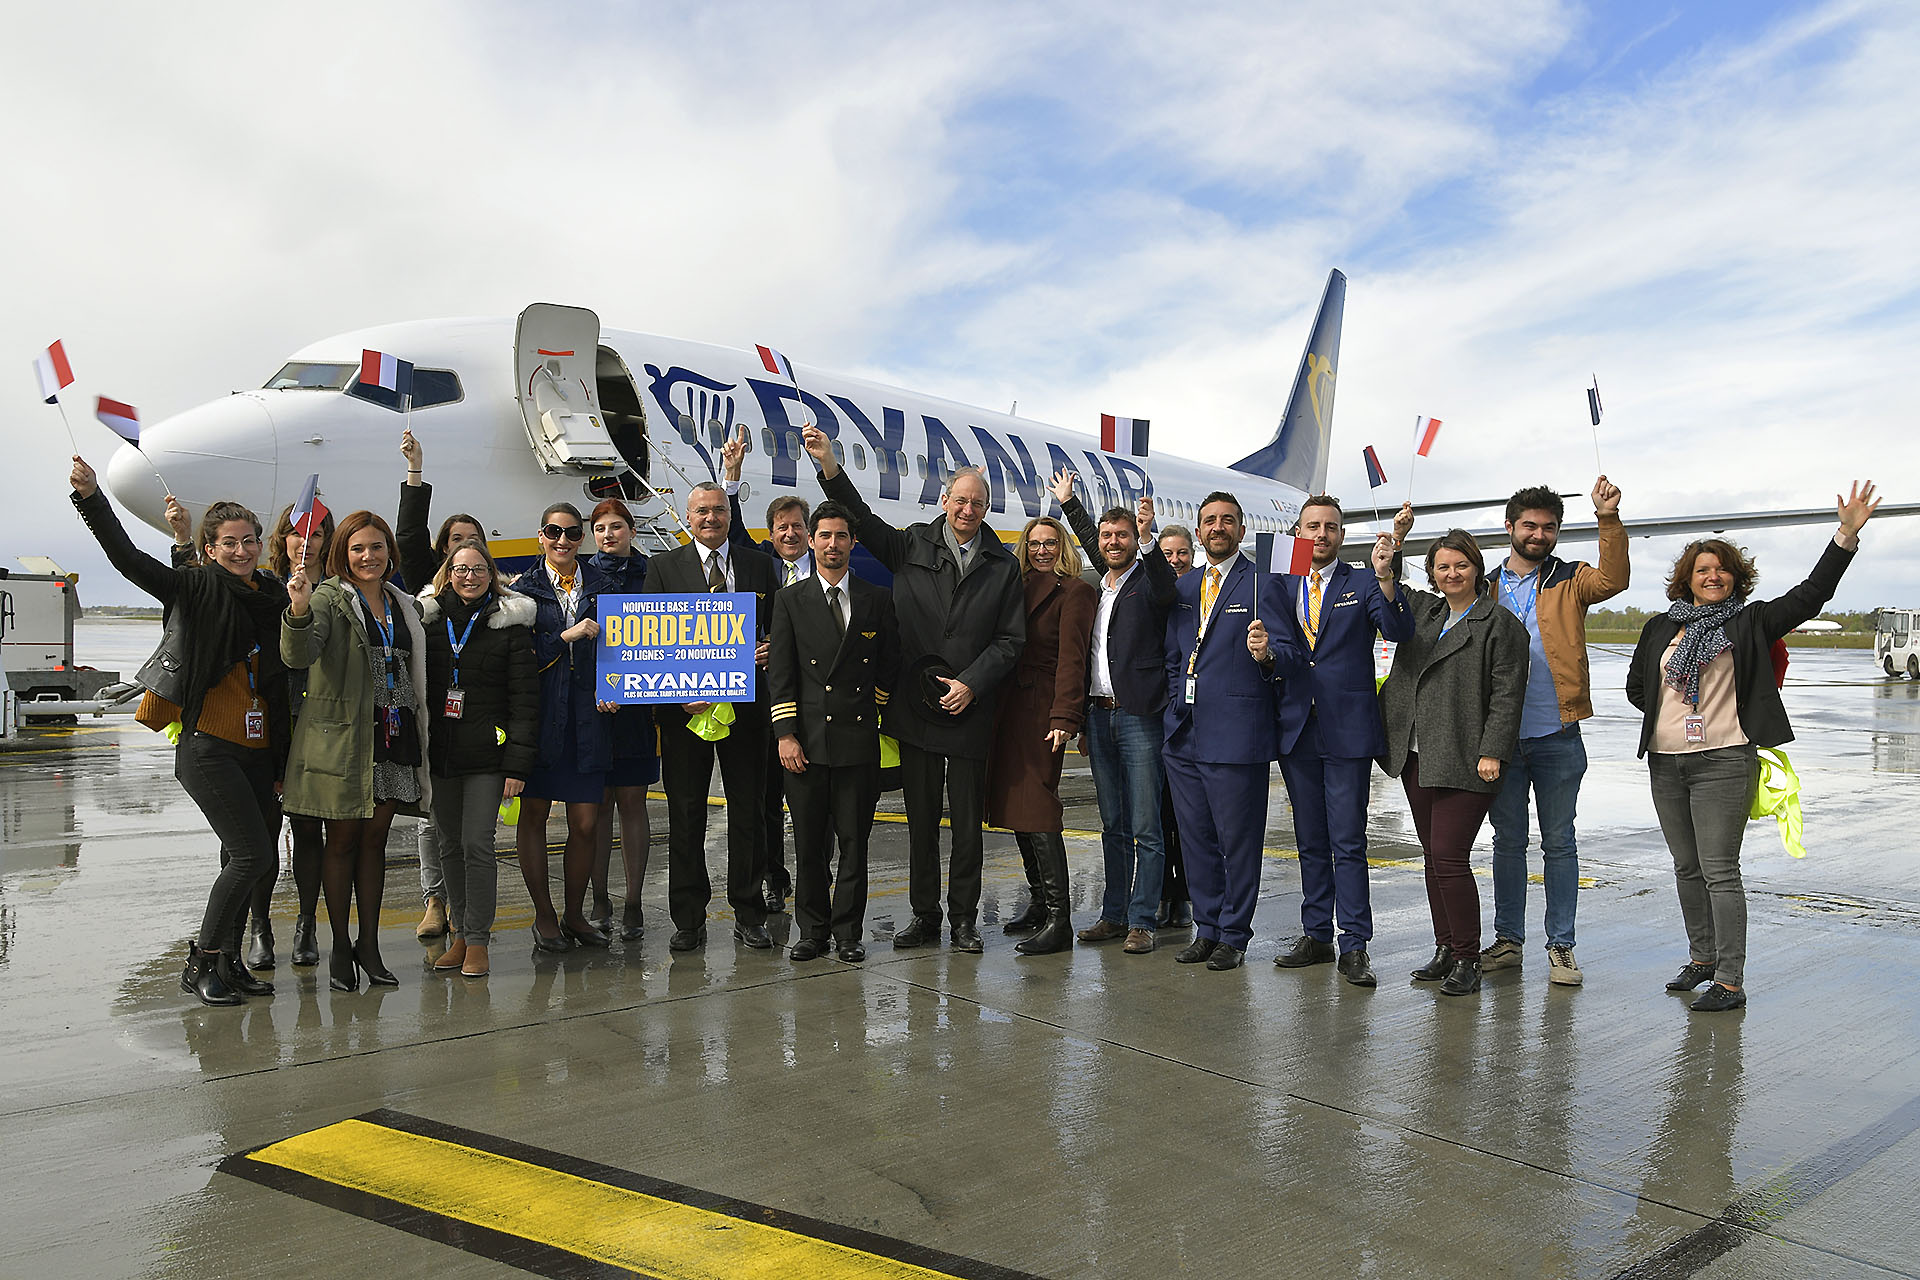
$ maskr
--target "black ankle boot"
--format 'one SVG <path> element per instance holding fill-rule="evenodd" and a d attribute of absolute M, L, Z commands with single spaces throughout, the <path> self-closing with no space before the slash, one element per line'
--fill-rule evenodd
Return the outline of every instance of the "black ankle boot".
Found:
<path fill-rule="evenodd" d="M 252 919 L 252 945 L 247 955 L 247 968 L 257 970 L 270 970 L 276 967 L 276 959 L 274 947 L 274 935 L 270 919 L 262 915 L 254 915 Z"/>
<path fill-rule="evenodd" d="M 219 953 L 202 952 L 195 943 L 190 943 L 189 957 L 182 975 L 181 986 L 183 991 L 197 996 L 203 1004 L 211 1006 L 232 1006 L 244 1003 L 244 997 L 226 983 L 218 970 Z"/>
<path fill-rule="evenodd" d="M 1046 922 L 1034 935 L 1017 944 L 1014 950 L 1027 955 L 1053 954 L 1073 947 L 1074 937 L 1068 900 L 1066 855 L 1063 838 L 1056 832 L 1035 835 L 1035 859 L 1045 895 Z"/>
<path fill-rule="evenodd" d="M 291 963 L 296 966 L 313 966 L 319 964 L 319 953 L 317 947 L 315 916 L 311 914 L 303 914 L 296 917 L 291 954 Z"/>
<path fill-rule="evenodd" d="M 1463 959 L 1456 961 L 1452 970 L 1440 987 L 1441 993 L 1451 996 L 1459 996 L 1478 992 L 1481 987 L 1481 964 L 1476 958 L 1471 960 Z"/>
<path fill-rule="evenodd" d="M 1441 981 L 1448 977 L 1454 966 L 1454 957 L 1450 948 L 1443 945 L 1437 945 L 1433 956 L 1425 966 L 1411 971 L 1411 976 L 1414 980 L 1426 982 Z"/>
<path fill-rule="evenodd" d="M 247 997 L 269 996 L 274 993 L 273 983 L 257 979 L 240 960 L 236 954 L 221 951 L 217 957 L 217 968 L 220 976 L 227 986 Z"/>

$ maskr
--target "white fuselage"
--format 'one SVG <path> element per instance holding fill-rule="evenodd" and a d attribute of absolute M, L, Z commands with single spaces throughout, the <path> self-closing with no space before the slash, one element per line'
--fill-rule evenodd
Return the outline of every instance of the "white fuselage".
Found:
<path fill-rule="evenodd" d="M 741 505 L 756 538 L 764 536 L 766 502 L 788 492 L 816 502 L 821 496 L 812 462 L 799 446 L 799 424 L 817 421 L 843 453 L 842 465 L 877 513 L 898 526 L 936 517 L 942 478 L 958 466 L 982 465 L 992 481 L 991 527 L 1004 539 L 1015 538 L 1030 517 L 1059 512 L 1047 486 L 1057 468 L 1075 470 L 1091 513 L 1153 495 L 1159 524 L 1193 524 L 1203 497 L 1220 488 L 1236 494 L 1247 516 L 1249 535 L 1290 527 L 1303 493 L 1278 481 L 1164 455 L 1139 460 L 1104 452 L 1092 435 L 802 366 L 794 383 L 765 371 L 755 352 L 605 329 L 599 335 L 597 386 L 580 385 L 585 408 L 599 412 L 624 377 L 644 414 L 645 458 L 621 451 L 680 514 L 690 484 L 720 476 L 720 441 L 743 424 L 750 430 Z M 234 499 L 252 507 L 267 525 L 317 472 L 322 496 L 337 517 L 363 507 L 391 517 L 405 466 L 399 452 L 403 414 L 344 392 L 343 366 L 359 367 L 362 349 L 386 351 L 426 371 L 449 371 L 458 376 L 458 399 L 412 410 L 405 418 L 425 450 L 425 478 L 434 485 L 433 522 L 459 510 L 480 518 L 496 554 L 511 559 L 538 554 L 533 532 L 545 504 L 564 500 L 590 511 L 589 480 L 618 468 L 554 468 L 535 451 L 517 385 L 513 318 L 409 322 L 345 334 L 310 345 L 290 358 L 327 386 L 240 391 L 149 427 L 141 441 L 152 464 L 130 447 L 119 450 L 106 471 L 110 490 L 126 510 L 163 529 L 159 468 L 195 517 L 212 501 Z M 627 502 L 645 529 L 635 545 L 648 553 L 679 539 L 679 524 L 644 490 Z"/>

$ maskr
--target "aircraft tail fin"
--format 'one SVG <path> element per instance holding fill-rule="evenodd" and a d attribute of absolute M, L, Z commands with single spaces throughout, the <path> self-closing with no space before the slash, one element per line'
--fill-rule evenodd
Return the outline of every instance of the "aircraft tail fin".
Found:
<path fill-rule="evenodd" d="M 1230 465 L 1232 469 L 1281 481 L 1310 494 L 1323 491 L 1328 468 L 1333 408 L 1346 284 L 1343 272 L 1331 270 L 1308 342 L 1301 360 L 1285 412 L 1272 440 L 1258 451 Z"/>

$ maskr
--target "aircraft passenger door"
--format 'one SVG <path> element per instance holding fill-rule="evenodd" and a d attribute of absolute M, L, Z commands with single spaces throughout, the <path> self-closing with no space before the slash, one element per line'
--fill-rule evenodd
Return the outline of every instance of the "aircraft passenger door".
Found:
<path fill-rule="evenodd" d="M 603 472 L 622 467 L 622 459 L 609 434 L 595 388 L 600 326 L 597 315 L 588 309 L 536 303 L 519 314 L 515 342 L 516 397 L 532 445 L 545 471 Z"/>

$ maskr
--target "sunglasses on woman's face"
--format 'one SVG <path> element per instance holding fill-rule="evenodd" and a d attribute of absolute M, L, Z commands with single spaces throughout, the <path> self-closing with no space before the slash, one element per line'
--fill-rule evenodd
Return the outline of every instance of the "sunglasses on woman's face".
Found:
<path fill-rule="evenodd" d="M 584 535 L 583 525 L 576 524 L 563 526 L 558 524 L 548 523 L 542 527 L 541 532 L 551 541 L 562 541 L 577 542 L 581 541 Z"/>

